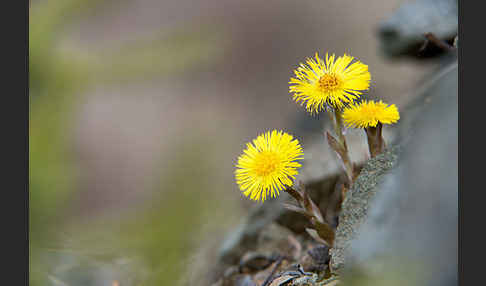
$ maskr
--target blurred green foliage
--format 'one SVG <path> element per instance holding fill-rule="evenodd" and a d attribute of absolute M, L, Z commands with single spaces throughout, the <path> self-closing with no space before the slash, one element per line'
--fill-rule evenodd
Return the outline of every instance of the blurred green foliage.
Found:
<path fill-rule="evenodd" d="M 350 267 L 340 280 L 343 285 L 376 286 L 385 286 L 392 285 L 396 286 L 419 285 L 423 285 L 423 281 L 430 279 L 430 274 L 426 272 L 427 266 L 420 261 L 412 260 L 405 257 L 396 257 L 382 256 L 377 260 L 369 259 L 368 263 L 363 267 Z"/>
<path fill-rule="evenodd" d="M 67 239 L 64 243 L 62 248 L 48 250 L 66 254 L 78 262 L 50 274 L 60 281 L 69 282 L 73 285 L 92 285 L 87 276 L 93 275 L 89 268 L 95 266 L 103 268 L 105 264 L 110 266 L 120 281 L 132 281 L 138 285 L 176 285 L 182 281 L 187 265 L 184 257 L 188 256 L 197 244 L 192 236 L 200 232 L 200 226 L 210 218 L 201 214 L 204 209 L 214 208 L 218 203 L 213 194 L 200 191 L 209 189 L 212 184 L 210 169 L 204 154 L 193 148 L 192 144 L 182 146 L 172 167 L 168 174 L 160 175 L 165 179 L 156 184 L 156 190 L 162 195 L 154 197 L 149 203 L 137 210 L 136 215 L 128 213 L 122 217 L 110 218 L 102 218 L 95 221 L 69 226 L 66 230 L 72 239 Z M 121 258 L 134 259 L 129 273 L 122 267 L 116 265 L 116 261 Z M 211 148 L 209 143 L 191 137 L 193 143 L 203 148 Z M 198 172 L 187 170 L 186 162 L 190 162 L 199 168 Z M 59 265 L 66 263 L 66 256 L 55 258 Z M 84 265 L 82 261 L 89 257 L 89 265 Z"/>
<path fill-rule="evenodd" d="M 180 73 L 195 66 L 213 61 L 220 54 L 222 46 L 220 30 L 210 27 L 203 31 L 172 31 L 169 36 L 162 36 L 164 31 L 148 40 L 138 41 L 115 50 L 92 52 L 62 49 L 60 44 L 66 36 L 64 29 L 93 9 L 99 9 L 100 4 L 108 1 L 82 0 L 50 0 L 31 3 L 29 27 L 29 85 L 30 90 L 29 117 L 29 181 L 30 285 L 49 285 L 46 280 L 49 276 L 44 253 L 50 249 L 59 249 L 61 232 L 69 223 L 63 215 L 77 186 L 77 167 L 73 157 L 71 131 L 76 99 L 98 84 L 114 84 L 120 81 L 145 79 L 149 77 Z M 179 268 L 176 256 L 181 254 L 170 249 L 184 249 L 188 242 L 186 238 L 188 225 L 173 219 L 175 215 L 186 223 L 196 223 L 197 217 L 179 207 L 195 210 L 201 207 L 203 201 L 193 197 L 193 192 L 188 190 L 199 186 L 183 184 L 194 184 L 199 178 L 187 180 L 182 176 L 174 174 L 176 188 L 160 204 L 156 204 L 146 213 L 131 221 L 127 220 L 118 225 L 118 229 L 101 229 L 108 246 L 138 252 L 144 256 L 153 272 L 165 274 L 148 276 L 156 283 L 151 282 L 145 285 L 163 285 L 168 281 L 167 274 L 176 275 Z M 93 231 L 89 235 L 96 235 L 95 225 L 85 226 Z M 110 232 L 114 237 L 105 236 Z M 172 259 L 175 263 L 166 263 Z"/>

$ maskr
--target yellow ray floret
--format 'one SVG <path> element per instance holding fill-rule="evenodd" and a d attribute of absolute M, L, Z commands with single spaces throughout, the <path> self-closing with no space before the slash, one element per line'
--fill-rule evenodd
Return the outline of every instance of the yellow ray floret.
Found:
<path fill-rule="evenodd" d="M 268 195 L 275 197 L 288 186 L 292 186 L 293 180 L 298 173 L 297 169 L 302 165 L 295 160 L 303 159 L 303 152 L 298 140 L 293 138 L 293 136 L 281 131 L 274 130 L 260 135 L 251 143 L 247 143 L 247 147 L 239 157 L 235 173 L 236 181 L 244 195 L 253 200 L 264 202 Z"/>
<path fill-rule="evenodd" d="M 290 84 L 289 91 L 293 94 L 293 98 L 296 102 L 306 106 L 307 111 L 314 113 L 324 110 L 326 105 L 340 109 L 347 103 L 349 103 L 358 98 L 363 92 L 369 88 L 371 76 L 368 70 L 368 66 L 358 61 L 351 64 L 354 58 L 345 54 L 343 56 L 336 59 L 334 53 L 330 56 L 326 53 L 325 60 L 320 59 L 317 52 L 314 58 L 308 58 L 305 65 L 301 63 L 299 67 L 294 71 L 295 77 L 290 79 L 289 84 Z"/>
<path fill-rule="evenodd" d="M 376 127 L 379 121 L 383 124 L 390 124 L 394 123 L 398 121 L 400 117 L 397 107 L 393 104 L 389 106 L 381 101 L 375 103 L 374 101 L 364 101 L 359 104 L 355 104 L 344 109 L 342 114 L 345 124 L 349 127 L 363 128 L 370 127 Z"/>

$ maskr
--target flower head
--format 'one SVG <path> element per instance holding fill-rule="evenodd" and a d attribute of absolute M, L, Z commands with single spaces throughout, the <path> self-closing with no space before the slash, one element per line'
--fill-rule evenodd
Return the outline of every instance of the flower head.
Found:
<path fill-rule="evenodd" d="M 349 127 L 365 128 L 368 127 L 375 127 L 379 122 L 383 124 L 390 124 L 394 123 L 398 121 L 400 117 L 397 107 L 393 104 L 389 106 L 381 101 L 374 103 L 376 102 L 372 101 L 364 101 L 358 104 L 353 105 L 345 108 L 342 115 L 345 123 Z"/>
<path fill-rule="evenodd" d="M 368 89 L 371 77 L 368 71 L 368 66 L 358 61 L 351 64 L 354 58 L 345 54 L 343 56 L 336 59 L 334 54 L 330 56 L 326 53 L 325 60 L 320 59 L 316 52 L 315 59 L 309 58 L 306 60 L 307 65 L 301 64 L 294 72 L 296 77 L 289 80 L 290 85 L 289 90 L 293 95 L 293 99 L 297 102 L 301 101 L 302 106 L 306 102 L 306 109 L 313 114 L 325 109 L 325 105 L 340 109 L 347 103 L 351 102 L 362 94 L 362 92 Z"/>
<path fill-rule="evenodd" d="M 297 169 L 302 165 L 295 161 L 303 158 L 303 151 L 297 139 L 290 135 L 282 131 L 274 130 L 260 135 L 251 143 L 247 143 L 247 147 L 239 157 L 235 173 L 236 181 L 244 195 L 248 197 L 252 200 L 261 200 L 262 202 L 266 199 L 268 194 L 275 198 L 286 186 L 292 186 L 294 177 L 298 174 Z"/>

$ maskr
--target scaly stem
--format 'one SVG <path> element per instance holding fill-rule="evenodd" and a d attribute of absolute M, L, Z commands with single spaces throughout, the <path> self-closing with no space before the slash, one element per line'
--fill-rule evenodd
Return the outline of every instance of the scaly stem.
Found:
<path fill-rule="evenodd" d="M 342 117 L 342 113 L 339 109 L 334 109 L 334 120 L 333 120 L 335 132 L 338 137 L 338 142 L 342 150 L 338 153 L 340 156 L 343 163 L 346 174 L 349 182 L 349 186 L 352 184 L 354 176 L 354 169 L 350 159 L 346 141 L 343 131 L 344 127 Z"/>
<path fill-rule="evenodd" d="M 307 193 L 303 184 L 299 184 L 298 188 L 289 187 L 284 190 L 298 202 L 298 206 L 291 204 L 284 204 L 284 207 L 290 210 L 301 214 L 305 216 L 310 222 L 313 228 L 306 228 L 306 230 L 310 236 L 319 242 L 327 245 L 330 247 L 334 246 L 335 234 L 334 230 L 329 223 L 325 221 L 323 216 L 318 206 L 313 202 L 308 193 Z"/>
<path fill-rule="evenodd" d="M 365 130 L 367 137 L 370 156 L 372 158 L 379 154 L 383 152 L 386 146 L 385 147 L 385 142 L 382 136 L 382 124 L 378 123 L 376 127 L 369 127 L 365 128 Z"/>
<path fill-rule="evenodd" d="M 339 142 L 347 151 L 347 146 L 344 134 L 343 135 L 343 131 L 342 112 L 339 110 L 335 110 L 334 114 L 335 114 L 336 125 L 336 129 L 335 131 L 339 137 Z"/>

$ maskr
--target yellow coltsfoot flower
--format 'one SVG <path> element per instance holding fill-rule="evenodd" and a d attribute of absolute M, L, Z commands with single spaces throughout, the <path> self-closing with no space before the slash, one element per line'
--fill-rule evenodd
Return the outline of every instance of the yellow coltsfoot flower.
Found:
<path fill-rule="evenodd" d="M 354 58 L 345 54 L 343 56 L 336 59 L 334 53 L 330 56 L 326 53 L 325 60 L 320 59 L 317 52 L 314 59 L 308 58 L 305 65 L 301 63 L 299 67 L 294 72 L 296 77 L 289 80 L 290 85 L 289 90 L 293 95 L 294 100 L 302 105 L 305 103 L 307 111 L 313 113 L 317 113 L 322 110 L 328 105 L 336 109 L 341 109 L 346 103 L 350 103 L 355 99 L 359 98 L 362 93 L 369 88 L 371 76 L 368 70 L 368 66 L 358 61 L 351 63 Z"/>
<path fill-rule="evenodd" d="M 394 104 L 390 105 L 384 104 L 381 100 L 378 102 L 371 101 L 364 101 L 358 104 L 355 104 L 345 108 L 342 115 L 346 126 L 351 127 L 359 128 L 376 127 L 378 123 L 387 124 L 392 124 L 398 121 L 400 117 L 397 107 Z"/>
<path fill-rule="evenodd" d="M 252 200 L 258 200 L 265 201 L 268 195 L 275 197 L 288 186 L 293 186 L 293 180 L 298 173 L 297 169 L 302 165 L 295 160 L 303 159 L 303 152 L 298 140 L 293 138 L 293 136 L 281 131 L 274 130 L 260 135 L 251 143 L 247 143 L 247 147 L 239 157 L 235 173 L 236 181 L 244 195 L 248 197 Z"/>

